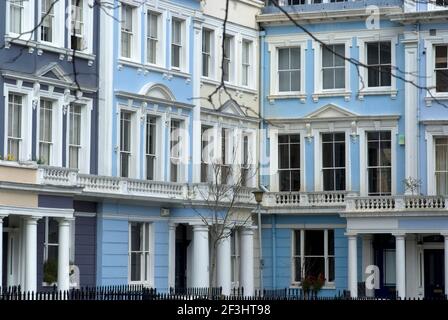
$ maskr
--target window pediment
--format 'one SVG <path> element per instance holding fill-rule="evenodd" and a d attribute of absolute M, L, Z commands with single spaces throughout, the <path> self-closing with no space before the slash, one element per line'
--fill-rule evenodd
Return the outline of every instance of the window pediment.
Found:
<path fill-rule="evenodd" d="M 312 119 L 331 118 L 338 118 L 355 117 L 359 115 L 343 108 L 337 106 L 333 104 L 329 104 L 322 107 L 310 114 L 305 117 L 308 118 Z"/>

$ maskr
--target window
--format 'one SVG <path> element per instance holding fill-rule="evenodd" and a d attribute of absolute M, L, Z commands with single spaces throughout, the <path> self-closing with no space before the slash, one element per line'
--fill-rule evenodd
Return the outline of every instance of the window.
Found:
<path fill-rule="evenodd" d="M 150 250 L 151 232 L 151 227 L 149 223 L 131 222 L 129 226 L 129 281 L 132 283 L 149 283 L 151 278 L 150 274 L 151 272 L 150 264 L 151 254 Z"/>
<path fill-rule="evenodd" d="M 396 283 L 396 260 L 395 249 L 385 249 L 383 252 L 383 271 L 384 275 L 383 280 L 385 286 L 394 286 Z"/>
<path fill-rule="evenodd" d="M 173 19 L 172 22 L 172 34 L 171 57 L 171 67 L 180 69 L 181 68 L 182 58 L 183 53 L 182 42 L 183 41 L 182 36 L 182 21 L 177 19 Z"/>
<path fill-rule="evenodd" d="M 79 169 L 80 156 L 81 144 L 81 106 L 76 104 L 71 104 L 69 111 L 69 168 Z"/>
<path fill-rule="evenodd" d="M 279 135 L 278 139 L 279 177 L 279 187 L 280 191 L 300 191 L 300 135 Z"/>
<path fill-rule="evenodd" d="M 121 56 L 125 58 L 131 58 L 134 53 L 133 52 L 134 31 L 133 28 L 133 14 L 134 8 L 131 6 L 125 4 L 121 4 Z"/>
<path fill-rule="evenodd" d="M 249 186 L 248 185 L 249 179 L 249 171 L 250 167 L 249 162 L 249 138 L 246 134 L 243 137 L 242 157 L 241 176 L 241 185 L 245 187 Z"/>
<path fill-rule="evenodd" d="M 146 180 L 154 180 L 155 176 L 156 152 L 156 143 L 157 139 L 156 132 L 156 117 L 148 115 L 146 119 Z"/>
<path fill-rule="evenodd" d="M 224 81 L 231 81 L 233 75 L 232 74 L 232 45 L 233 37 L 229 36 L 230 35 L 225 35 L 224 40 L 224 50 L 223 54 L 224 56 L 223 67 L 222 65 L 223 71 L 223 77 Z"/>
<path fill-rule="evenodd" d="M 324 277 L 326 283 L 334 282 L 335 276 L 335 262 L 334 239 L 334 230 L 310 230 L 294 230 L 293 239 L 293 253 L 292 257 L 293 271 L 293 282 L 301 282 L 304 277 Z"/>
<path fill-rule="evenodd" d="M 51 217 L 45 217 L 44 224 L 45 231 L 44 234 L 44 263 L 47 264 L 48 271 L 52 270 L 51 266 L 58 266 L 58 258 L 59 236 L 59 225 L 56 219 Z M 57 282 L 57 272 L 55 269 L 55 274 L 48 272 L 43 272 L 49 275 L 44 275 L 44 282 L 49 285 L 53 282 Z"/>
<path fill-rule="evenodd" d="M 367 43 L 367 54 L 368 76 L 368 87 L 380 87 L 391 86 L 391 42 L 376 42 L 372 43 Z"/>
<path fill-rule="evenodd" d="M 211 72 L 211 56 L 212 38 L 213 32 L 209 30 L 205 29 L 203 29 L 202 34 L 202 76 L 207 77 L 209 77 Z"/>
<path fill-rule="evenodd" d="M 229 157 L 228 150 L 230 139 L 230 130 L 226 128 L 222 128 L 221 135 L 221 164 L 222 162 L 221 169 L 221 183 L 223 184 L 227 184 L 230 182 L 231 170 L 230 161 Z"/>
<path fill-rule="evenodd" d="M 238 229 L 233 229 L 230 237 L 231 243 L 231 278 L 232 286 L 235 287 L 239 287 L 239 277 L 240 257 L 240 248 L 239 244 L 240 242 L 240 238 Z"/>
<path fill-rule="evenodd" d="M 24 1 L 22 0 L 10 0 L 10 22 L 9 29 L 10 27 L 10 32 L 18 34 L 20 34 L 24 31 L 22 29 L 24 14 Z"/>
<path fill-rule="evenodd" d="M 40 118 L 39 122 L 40 126 L 39 133 L 39 159 L 42 163 L 47 165 L 51 164 L 52 146 L 52 130 L 53 108 L 53 102 L 48 100 L 41 99 L 40 104 Z"/>
<path fill-rule="evenodd" d="M 54 30 L 55 16 L 54 14 L 56 3 L 54 0 L 41 0 L 41 11 L 40 22 L 41 20 L 40 29 L 41 29 L 40 38 L 41 41 L 52 42 L 54 41 Z"/>
<path fill-rule="evenodd" d="M 252 43 L 249 41 L 243 40 L 242 45 L 242 85 L 245 86 L 249 86 L 250 76 L 251 65 L 250 62 L 251 49 Z"/>
<path fill-rule="evenodd" d="M 444 7 L 448 6 L 448 1 L 446 0 L 436 0 L 436 5 L 439 6 L 444 6 Z"/>
<path fill-rule="evenodd" d="M 206 126 L 202 126 L 201 129 L 201 182 L 205 183 L 210 181 L 208 180 L 209 176 L 209 152 L 211 151 L 208 146 L 212 145 L 211 137 L 210 132 L 210 127 Z"/>
<path fill-rule="evenodd" d="M 368 154 L 368 191 L 369 195 L 375 195 L 379 196 L 391 194 L 391 135 L 390 131 L 380 131 L 376 132 L 367 132 Z"/>
<path fill-rule="evenodd" d="M 181 161 L 180 157 L 181 153 L 180 146 L 180 120 L 171 120 L 170 133 L 170 148 L 171 146 L 170 153 L 170 182 L 179 182 L 180 161 Z"/>
<path fill-rule="evenodd" d="M 22 118 L 23 96 L 12 93 L 9 93 L 8 98 L 8 127 L 7 150 L 7 157 L 11 160 L 19 160 L 22 137 Z"/>
<path fill-rule="evenodd" d="M 84 0 L 71 0 L 72 8 L 71 12 L 72 16 L 71 17 L 71 48 L 74 50 L 85 50 L 84 39 L 84 27 L 85 29 L 84 21 L 83 2 Z"/>
<path fill-rule="evenodd" d="M 293 92 L 300 91 L 301 86 L 300 79 L 300 59 L 301 59 L 299 46 L 294 48 L 282 48 L 278 49 L 278 84 L 279 92 Z"/>
<path fill-rule="evenodd" d="M 131 148 L 131 120 L 132 114 L 129 112 L 121 111 L 120 118 L 120 177 L 129 177 L 130 166 Z"/>
<path fill-rule="evenodd" d="M 435 47 L 435 68 L 436 88 L 436 92 L 448 92 L 448 45 L 440 45 Z"/>
<path fill-rule="evenodd" d="M 323 190 L 328 191 L 345 190 L 345 133 L 326 133 L 322 135 L 322 161 L 323 183 Z"/>
<path fill-rule="evenodd" d="M 336 45 L 328 45 L 323 47 L 322 52 L 322 77 L 323 81 L 322 83 L 323 89 L 338 89 L 345 88 L 345 60 L 341 57 L 345 57 L 345 45 L 341 44 Z"/>
<path fill-rule="evenodd" d="M 147 16 L 147 62 L 151 64 L 157 64 L 158 40 L 158 25 L 159 15 L 153 12 L 148 11 Z"/>
<path fill-rule="evenodd" d="M 448 137 L 440 137 L 435 139 L 435 158 L 436 166 L 435 164 L 436 186 L 436 191 L 438 195 L 448 195 Z"/>

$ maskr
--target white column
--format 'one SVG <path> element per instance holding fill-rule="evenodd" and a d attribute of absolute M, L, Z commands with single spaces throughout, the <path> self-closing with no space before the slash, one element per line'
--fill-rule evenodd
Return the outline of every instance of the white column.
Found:
<path fill-rule="evenodd" d="M 445 295 L 448 295 L 448 234 L 443 234 L 444 238 L 444 267 L 445 285 Z"/>
<path fill-rule="evenodd" d="M 37 221 L 40 217 L 28 217 L 24 219 L 25 225 L 26 239 L 26 243 L 25 274 L 25 291 L 36 291 L 37 287 Z"/>
<path fill-rule="evenodd" d="M 218 241 L 217 246 L 217 286 L 222 288 L 222 294 L 226 295 L 230 295 L 231 291 L 231 243 L 230 230 L 226 228 L 223 233 L 223 238 Z"/>
<path fill-rule="evenodd" d="M 405 282 L 405 275 L 406 271 L 405 264 L 405 234 L 395 234 L 396 242 L 396 281 L 397 295 L 401 298 L 405 298 L 406 294 L 405 287 L 406 289 Z"/>
<path fill-rule="evenodd" d="M 193 144 L 192 148 L 193 176 L 192 181 L 195 183 L 199 183 L 201 178 L 201 154 L 202 150 L 201 135 L 201 104 L 202 100 L 200 99 L 201 95 L 200 84 L 201 86 L 202 63 L 202 59 L 193 59 L 193 76 L 192 80 L 193 96 L 195 99 L 193 101 L 195 105 L 193 112 Z M 194 32 L 193 36 L 195 57 L 200 57 L 202 48 L 202 24 L 200 19 L 193 19 L 193 26 Z"/>
<path fill-rule="evenodd" d="M 363 279 L 365 282 L 366 278 L 366 267 L 373 264 L 373 249 L 372 244 L 373 236 L 369 234 L 367 235 L 363 235 L 362 240 L 362 269 Z M 372 289 L 367 289 L 366 287 L 366 296 L 371 297 L 375 296 L 374 295 L 374 290 Z"/>
<path fill-rule="evenodd" d="M 59 223 L 59 229 L 58 252 L 58 273 L 57 277 L 58 281 L 58 290 L 63 290 L 61 291 L 69 290 L 69 284 L 70 276 L 69 278 L 70 266 L 69 254 L 70 252 L 70 220 L 63 218 L 58 221 Z"/>
<path fill-rule="evenodd" d="M 193 225 L 193 260 L 192 287 L 209 287 L 209 242 L 208 225 Z"/>
<path fill-rule="evenodd" d="M 170 223 L 169 226 L 169 244 L 168 251 L 169 249 L 168 256 L 168 287 L 173 288 L 175 287 L 175 256 L 176 234 L 176 224 Z"/>
<path fill-rule="evenodd" d="M 243 287 L 245 296 L 252 296 L 254 293 L 254 261 L 253 254 L 254 256 L 253 236 L 254 234 L 252 228 L 243 228 L 240 233 L 241 241 L 241 255 L 240 276 L 241 286 Z"/>
<path fill-rule="evenodd" d="M 348 238 L 348 288 L 350 292 L 350 296 L 355 299 L 358 295 L 357 272 L 357 234 L 347 234 Z"/>
<path fill-rule="evenodd" d="M 413 84 L 418 83 L 417 73 L 418 59 L 418 42 L 414 35 L 405 34 L 405 45 L 405 79 L 409 81 L 405 83 L 405 115 L 405 177 L 417 178 L 418 175 L 417 170 L 417 158 L 419 154 L 418 150 L 418 124 L 417 120 L 418 98 L 418 88 Z"/>
<path fill-rule="evenodd" d="M 3 220 L 4 216 L 0 216 L 0 288 L 2 288 L 3 270 L 3 250 L 2 252 L 3 246 Z"/>

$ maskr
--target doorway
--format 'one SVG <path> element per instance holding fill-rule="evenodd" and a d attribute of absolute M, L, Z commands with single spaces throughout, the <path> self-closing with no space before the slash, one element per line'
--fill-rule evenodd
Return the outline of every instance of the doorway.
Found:
<path fill-rule="evenodd" d="M 425 297 L 430 298 L 436 298 L 444 296 L 444 249 L 424 249 L 424 289 Z"/>
<path fill-rule="evenodd" d="M 188 246 L 190 242 L 187 237 L 187 225 L 183 224 L 179 224 L 176 228 L 175 258 L 175 289 L 182 289 L 187 287 L 187 257 L 188 253 L 187 252 Z"/>

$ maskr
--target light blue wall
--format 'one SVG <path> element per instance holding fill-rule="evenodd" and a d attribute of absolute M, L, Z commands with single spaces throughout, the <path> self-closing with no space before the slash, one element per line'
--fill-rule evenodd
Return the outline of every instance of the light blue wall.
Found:
<path fill-rule="evenodd" d="M 319 224 L 326 225 L 330 224 L 345 225 L 345 220 L 336 215 L 315 216 L 307 215 L 302 216 L 290 215 L 263 216 L 263 224 L 271 224 L 271 226 L 263 228 L 262 233 L 262 243 L 264 264 L 263 275 L 264 284 L 267 289 L 272 289 L 289 288 L 291 284 L 292 238 L 293 227 L 286 227 L 293 224 Z M 325 289 L 321 291 L 320 296 L 332 296 L 342 294 L 342 291 L 347 288 L 347 237 L 344 235 L 345 231 L 344 227 L 334 228 L 335 232 L 335 289 Z M 358 244 L 359 254 L 361 256 L 361 246 Z M 359 275 L 361 270 L 361 266 L 359 266 Z"/>

